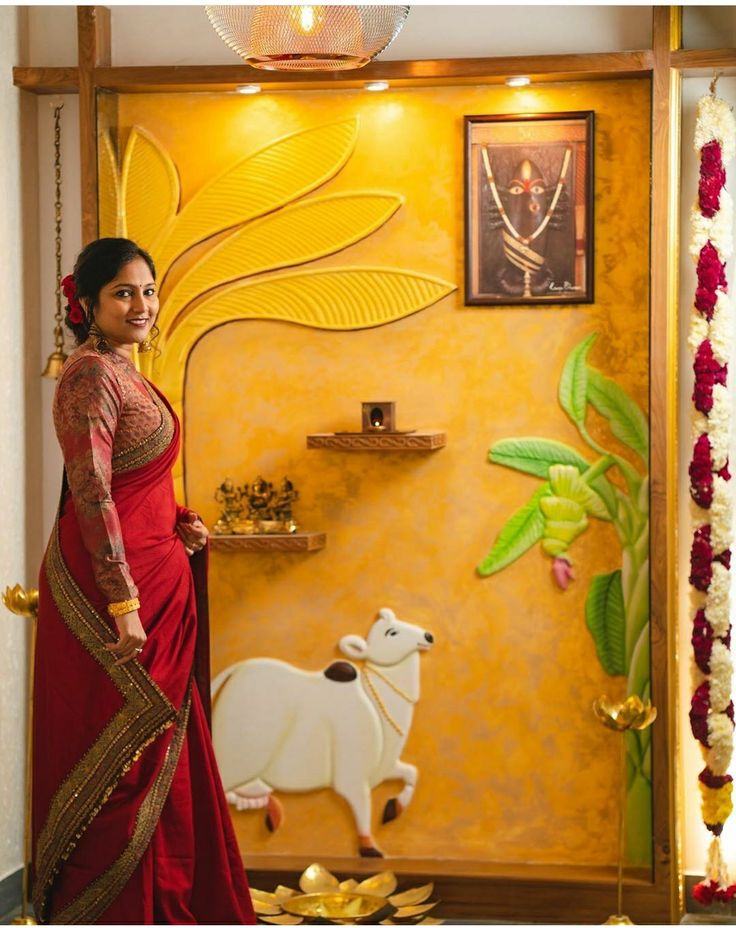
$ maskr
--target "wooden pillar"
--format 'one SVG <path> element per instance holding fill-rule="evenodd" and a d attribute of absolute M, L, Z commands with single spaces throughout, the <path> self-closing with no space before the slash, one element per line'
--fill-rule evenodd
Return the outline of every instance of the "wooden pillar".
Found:
<path fill-rule="evenodd" d="M 676 789 L 676 726 L 677 686 L 676 677 L 677 605 L 677 402 L 679 194 L 681 84 L 679 72 L 672 67 L 671 54 L 681 45 L 681 7 L 653 7 L 652 174 L 650 269 L 651 522 L 650 554 L 651 574 L 651 629 L 653 650 L 667 656 L 667 667 L 662 660 L 652 667 L 652 698 L 659 712 L 653 744 L 654 796 L 654 882 L 670 885 L 672 918 L 679 922 L 683 901 L 678 883 L 679 849 L 675 803 Z"/>
<path fill-rule="evenodd" d="M 110 9 L 99 6 L 79 6 L 77 10 L 78 40 L 78 58 L 81 185 L 82 243 L 86 244 L 98 236 L 97 181 L 97 120 L 95 68 L 111 66 L 111 44 Z"/>

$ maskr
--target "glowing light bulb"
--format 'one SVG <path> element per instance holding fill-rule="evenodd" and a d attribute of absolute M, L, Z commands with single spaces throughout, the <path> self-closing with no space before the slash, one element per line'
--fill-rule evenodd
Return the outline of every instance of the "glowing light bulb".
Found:
<path fill-rule="evenodd" d="M 260 93 L 262 89 L 260 85 L 256 84 L 247 84 L 235 87 L 237 93 L 249 95 Z"/>
<path fill-rule="evenodd" d="M 300 35 L 309 37 L 317 35 L 321 30 L 325 21 L 325 6 L 302 5 L 289 7 L 289 21 L 294 30 Z"/>
<path fill-rule="evenodd" d="M 505 84 L 510 87 L 522 87 L 527 86 L 532 82 L 528 76 L 523 76 L 515 76 L 509 77 L 505 80 Z"/>
<path fill-rule="evenodd" d="M 373 92 L 380 92 L 388 89 L 390 84 L 386 81 L 372 81 L 370 82 L 366 82 L 364 86 L 365 90 Z"/>

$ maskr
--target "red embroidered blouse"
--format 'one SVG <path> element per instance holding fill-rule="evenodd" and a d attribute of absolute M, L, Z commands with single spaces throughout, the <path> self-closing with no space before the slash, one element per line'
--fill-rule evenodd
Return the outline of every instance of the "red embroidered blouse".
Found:
<path fill-rule="evenodd" d="M 127 564 L 118 515 L 111 493 L 112 472 L 135 465 L 135 449 L 162 426 L 172 427 L 170 413 L 130 361 L 113 352 L 100 354 L 88 341 L 73 352 L 64 367 L 56 389 L 53 406 L 53 416 L 56 433 L 62 450 L 67 478 L 84 544 L 91 557 L 96 584 L 108 601 L 117 602 L 137 597 L 138 591 Z M 192 513 L 179 507 L 179 518 L 188 520 Z"/>

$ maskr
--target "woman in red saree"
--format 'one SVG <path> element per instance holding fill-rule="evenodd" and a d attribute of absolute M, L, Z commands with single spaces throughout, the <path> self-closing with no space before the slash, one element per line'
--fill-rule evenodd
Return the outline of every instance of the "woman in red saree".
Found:
<path fill-rule="evenodd" d="M 175 504 L 171 471 L 179 449 L 179 423 L 164 397 L 136 371 L 131 357 L 134 343 L 145 349 L 159 307 L 151 258 L 128 239 L 102 239 L 88 246 L 78 258 L 73 277 L 66 278 L 67 322 L 80 343 L 63 368 L 54 400 L 54 423 L 64 456 L 65 474 L 59 512 L 41 569 L 34 702 L 33 839 L 33 897 L 40 923 L 161 924 L 247 924 L 255 921 L 243 868 L 213 754 L 207 716 L 209 704 L 206 593 L 194 583 L 194 574 L 206 578 L 206 530 L 195 514 Z"/>

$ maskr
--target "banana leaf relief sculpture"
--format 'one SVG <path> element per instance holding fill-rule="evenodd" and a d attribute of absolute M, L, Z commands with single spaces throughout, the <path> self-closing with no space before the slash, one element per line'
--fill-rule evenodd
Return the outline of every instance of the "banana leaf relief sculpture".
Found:
<path fill-rule="evenodd" d="M 551 561 L 551 572 L 558 586 L 564 591 L 574 578 L 572 548 L 576 539 L 588 529 L 591 519 L 612 523 L 621 547 L 621 568 L 592 577 L 585 605 L 585 622 L 593 640 L 600 664 L 609 676 L 626 676 L 628 694 L 650 699 L 649 544 L 648 420 L 640 408 L 618 384 L 590 365 L 586 358 L 597 337 L 596 332 L 577 345 L 566 359 L 559 385 L 559 403 L 593 454 L 585 456 L 564 443 L 539 437 L 511 438 L 495 442 L 489 453 L 490 462 L 538 477 L 542 482 L 528 503 L 511 516 L 502 528 L 489 554 L 476 568 L 484 578 L 502 570 L 538 543 Z M 651 730 L 627 732 L 627 804 L 626 809 L 627 859 L 630 864 L 651 864 L 652 791 Z M 585 423 L 590 406 L 606 420 L 613 436 L 636 455 L 637 466 L 592 438 Z"/>
<path fill-rule="evenodd" d="M 428 307 L 457 288 L 453 283 L 418 271 L 393 267 L 338 264 L 311 269 L 300 266 L 331 256 L 369 237 L 391 219 L 405 201 L 399 193 L 368 189 L 309 195 L 336 177 L 350 161 L 359 139 L 357 118 L 308 128 L 275 140 L 216 175 L 182 205 L 179 174 L 168 152 L 144 128 L 131 127 L 119 167 L 110 136 L 102 133 L 99 140 L 100 234 L 131 237 L 150 252 L 158 269 L 160 296 L 158 357 L 141 356 L 141 371 L 159 384 L 179 414 L 182 410 L 186 359 L 199 338 L 222 323 L 250 319 L 280 320 L 322 329 L 352 330 L 390 323 Z M 181 465 L 175 473 L 179 495 L 183 491 Z M 197 260 L 192 260 L 190 250 L 197 247 Z"/>

